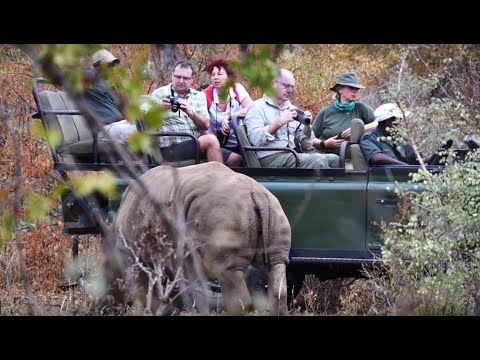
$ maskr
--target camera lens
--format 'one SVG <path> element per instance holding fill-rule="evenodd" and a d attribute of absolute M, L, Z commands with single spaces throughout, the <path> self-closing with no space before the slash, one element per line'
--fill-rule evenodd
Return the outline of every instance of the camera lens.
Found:
<path fill-rule="evenodd" d="M 176 112 L 179 111 L 180 107 L 180 104 L 178 102 L 178 96 L 174 96 L 170 98 L 171 110 L 172 112 Z"/>
<path fill-rule="evenodd" d="M 305 125 L 310 125 L 310 119 L 306 117 L 305 118 L 304 111 L 299 109 L 295 109 L 297 113 L 297 117 L 294 119 L 296 120 L 302 124 Z"/>

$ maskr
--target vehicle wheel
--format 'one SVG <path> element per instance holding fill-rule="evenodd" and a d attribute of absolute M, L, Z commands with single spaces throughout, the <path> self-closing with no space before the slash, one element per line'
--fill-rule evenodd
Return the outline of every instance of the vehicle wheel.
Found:
<path fill-rule="evenodd" d="M 301 288 L 302 288 L 305 277 L 305 274 L 301 274 L 290 272 L 287 271 L 287 304 L 289 309 L 293 309 L 294 307 L 294 301 L 297 296 L 300 292 Z"/>
<path fill-rule="evenodd" d="M 206 288 L 196 288 L 197 296 L 202 297 L 209 310 L 219 312 L 225 311 L 225 308 L 223 299 L 223 295 L 220 288 L 218 281 L 211 281 L 207 283 Z"/>
<path fill-rule="evenodd" d="M 267 295 L 266 280 L 260 271 L 258 271 L 255 267 L 250 265 L 245 272 L 245 279 L 248 290 L 252 299 L 253 310 L 259 311 L 264 310 L 268 307 L 267 300 Z M 210 311 L 215 311 L 220 312 L 225 310 L 222 292 L 218 281 L 209 281 L 206 289 L 197 289 L 198 294 L 204 298 L 209 307 Z"/>

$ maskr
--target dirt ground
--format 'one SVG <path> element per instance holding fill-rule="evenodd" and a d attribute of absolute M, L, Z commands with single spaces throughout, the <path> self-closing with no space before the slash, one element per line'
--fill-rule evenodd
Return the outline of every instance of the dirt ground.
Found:
<path fill-rule="evenodd" d="M 299 295 L 295 300 L 289 314 L 295 316 L 321 316 L 344 315 L 375 315 L 369 299 L 370 294 L 368 281 L 361 279 L 336 279 L 320 282 L 315 277 L 308 275 Z M 52 291 L 38 291 L 34 292 L 33 314 L 37 316 L 77 316 L 92 315 L 89 311 L 92 303 L 92 296 L 88 293 L 89 287 L 81 283 L 75 286 L 62 286 Z M 0 298 L 0 315 L 7 316 L 24 316 L 32 314 L 30 309 L 22 286 L 18 284 L 3 292 Z M 128 316 L 139 316 L 143 315 L 139 307 L 133 306 L 123 315 Z M 265 311 L 257 310 L 247 314 L 251 316 L 264 316 L 269 314 Z M 223 311 L 211 311 L 212 316 L 226 315 Z M 179 315 L 190 316 L 196 314 L 184 312 Z"/>

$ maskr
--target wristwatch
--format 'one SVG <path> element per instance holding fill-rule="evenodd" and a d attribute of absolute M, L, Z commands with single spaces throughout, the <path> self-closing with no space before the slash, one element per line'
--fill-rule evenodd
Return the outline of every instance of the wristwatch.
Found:
<path fill-rule="evenodd" d="M 320 138 L 319 149 L 325 149 L 325 144 L 324 140 L 321 140 Z"/>

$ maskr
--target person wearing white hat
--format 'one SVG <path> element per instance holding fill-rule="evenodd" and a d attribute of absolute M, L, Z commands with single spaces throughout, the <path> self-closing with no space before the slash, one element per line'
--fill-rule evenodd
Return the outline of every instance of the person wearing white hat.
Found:
<path fill-rule="evenodd" d="M 120 63 L 120 59 L 116 58 L 112 53 L 105 49 L 101 49 L 94 53 L 92 57 L 92 65 L 95 67 L 101 62 L 105 63 L 109 65 L 117 65 Z"/>
<path fill-rule="evenodd" d="M 369 130 L 374 129 L 377 125 L 372 108 L 366 104 L 357 100 L 358 92 L 365 87 L 359 83 L 357 76 L 354 72 L 350 72 L 339 75 L 335 84 L 330 90 L 336 93 L 333 104 L 326 107 L 322 108 L 316 117 L 312 127 L 313 132 L 320 141 L 320 149 L 322 152 L 339 154 L 341 143 L 350 138 L 351 131 L 350 127 L 351 121 L 356 118 L 361 119 L 365 125 L 365 130 Z"/>
<path fill-rule="evenodd" d="M 403 113 L 397 105 L 392 103 L 388 103 L 380 106 L 375 110 L 374 115 L 378 125 L 376 129 L 364 133 L 360 141 L 360 147 L 366 159 L 370 165 L 419 165 L 414 149 L 408 144 L 398 144 L 391 140 L 387 140 L 387 137 L 391 136 L 391 130 L 397 120 L 409 116 L 411 112 L 407 111 Z"/>
<path fill-rule="evenodd" d="M 127 102 L 125 97 L 118 93 L 118 91 L 110 86 L 103 77 L 102 69 L 107 66 L 113 68 L 120 63 L 119 59 L 106 49 L 101 49 L 94 53 L 92 57 L 92 61 L 93 69 L 85 70 L 85 77 L 89 85 L 84 94 L 84 98 L 103 125 L 105 130 L 99 134 L 100 138 L 104 137 L 108 132 L 109 138 L 122 144 L 126 142 L 129 135 L 137 131 L 135 123 L 127 121 L 124 114 Z"/>

